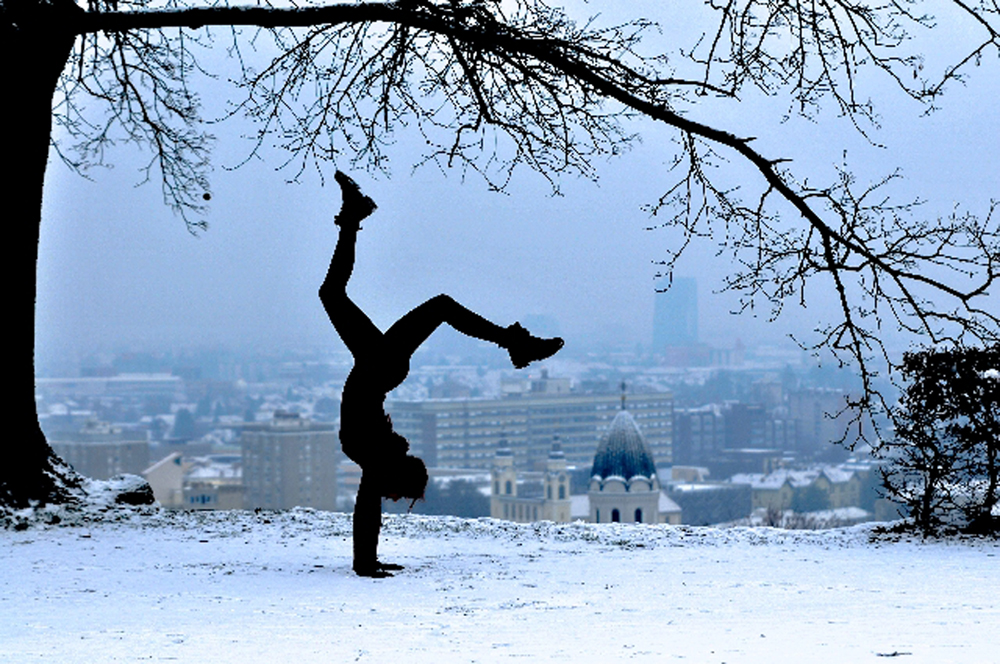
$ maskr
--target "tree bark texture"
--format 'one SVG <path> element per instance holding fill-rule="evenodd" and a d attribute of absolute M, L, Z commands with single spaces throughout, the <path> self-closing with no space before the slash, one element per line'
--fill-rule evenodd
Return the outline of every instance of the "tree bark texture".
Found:
<path fill-rule="evenodd" d="M 53 94 L 76 37 L 64 28 L 83 12 L 70 0 L 46 3 L 29 0 L 2 0 L 0 7 L 0 87 L 4 95 L 0 107 L 0 125 L 6 133 L 8 168 L 2 181 L 5 242 L 8 254 L 2 268 L 7 327 L 6 382 L 15 388 L 8 392 L 3 460 L 0 464 L 0 505 L 17 508 L 36 503 L 63 502 L 71 498 L 65 489 L 78 484 L 80 479 L 53 452 L 40 430 L 33 393 L 25 388 L 34 384 L 34 331 L 38 247 L 44 178 L 50 142 Z"/>

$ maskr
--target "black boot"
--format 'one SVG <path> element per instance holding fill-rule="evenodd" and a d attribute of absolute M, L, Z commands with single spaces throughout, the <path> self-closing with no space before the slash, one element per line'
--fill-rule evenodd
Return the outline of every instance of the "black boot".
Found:
<path fill-rule="evenodd" d="M 335 225 L 349 228 L 360 229 L 360 222 L 372 214 L 377 206 L 371 198 L 362 194 L 359 187 L 354 180 L 339 170 L 335 174 L 335 179 L 342 189 L 342 208 L 335 218 Z"/>
<path fill-rule="evenodd" d="M 519 369 L 524 368 L 532 362 L 539 361 L 550 357 L 560 350 L 565 343 L 561 337 L 549 338 L 540 338 L 532 335 L 518 323 L 514 323 L 506 328 L 509 336 L 507 342 L 503 345 L 508 351 L 512 364 Z"/>

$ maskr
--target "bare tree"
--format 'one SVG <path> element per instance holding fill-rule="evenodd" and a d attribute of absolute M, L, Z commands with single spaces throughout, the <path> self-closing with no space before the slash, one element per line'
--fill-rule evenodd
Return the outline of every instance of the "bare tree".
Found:
<path fill-rule="evenodd" d="M 527 165 L 557 186 L 562 173 L 593 175 L 593 159 L 622 152 L 633 137 L 628 121 L 642 116 L 677 130 L 675 177 L 651 208 L 663 225 L 681 228 L 685 240 L 663 262 L 668 273 L 691 239 L 712 234 L 741 264 L 727 285 L 743 293 L 746 306 L 763 299 L 778 313 L 785 302 L 805 298 L 806 284 L 826 278 L 838 294 L 839 311 L 829 319 L 819 344 L 858 369 L 865 383 L 864 402 L 872 398 L 872 357 L 888 358 L 876 330 L 890 323 L 935 340 L 995 340 L 1000 320 L 982 305 L 1000 258 L 994 209 L 924 220 L 913 205 L 891 203 L 882 193 L 885 182 L 858 185 L 846 167 L 835 181 L 822 185 L 790 169 L 786 155 L 764 155 L 751 138 L 696 116 L 709 97 L 735 102 L 755 92 L 786 97 L 793 112 L 809 114 L 830 101 L 863 132 L 869 131 L 874 108 L 855 91 L 858 72 L 875 69 L 920 103 L 930 104 L 978 58 L 998 53 L 998 6 L 991 0 L 945 4 L 972 18 L 981 37 L 933 81 L 925 77 L 918 54 L 906 52 L 909 31 L 933 22 L 908 3 L 869 4 L 829 0 L 789 3 L 731 0 L 707 4 L 713 25 L 691 44 L 677 44 L 673 53 L 648 49 L 657 26 L 643 18 L 608 28 L 589 21 L 580 25 L 540 0 L 400 0 L 393 2 L 255 4 L 247 6 L 167 0 L 89 0 L 86 10 L 69 0 L 0 0 L 0 62 L 4 62 L 4 87 L 27 101 L 22 105 L 4 104 L 3 119 L 31 141 L 24 168 L 3 185 L 15 219 L 37 245 L 41 192 L 53 116 L 62 129 L 57 150 L 67 163 L 82 170 L 102 160 L 108 145 L 120 140 L 149 147 L 148 175 L 161 181 L 165 199 L 194 230 L 203 225 L 211 138 L 203 127 L 194 81 L 206 73 L 201 64 L 227 55 L 237 70 L 227 76 L 240 88 L 229 111 L 256 120 L 258 148 L 277 143 L 297 172 L 340 154 L 370 168 L 385 168 L 385 145 L 396 131 L 418 132 L 426 142 L 425 160 L 480 174 L 501 190 L 515 168 Z M 17 438 L 33 457 L 25 466 L 45 471 L 47 448 L 25 398 Z M 42 475 L 4 474 L 7 504 L 60 497 L 54 489 L 33 489 Z M 758 179 L 736 191 L 721 184 L 711 167 L 721 158 L 751 166 Z M 14 313 L 22 343 L 29 344 L 34 288 L 24 287 Z M 33 373 L 30 357 L 15 367 L 16 382 Z M 37 68 L 18 67 L 28 58 Z"/>

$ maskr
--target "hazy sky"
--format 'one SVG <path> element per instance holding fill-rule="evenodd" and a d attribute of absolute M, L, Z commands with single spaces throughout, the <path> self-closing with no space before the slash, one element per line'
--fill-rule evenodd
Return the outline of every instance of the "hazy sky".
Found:
<path fill-rule="evenodd" d="M 115 169 L 94 171 L 89 182 L 52 160 L 48 172 L 40 249 L 37 312 L 37 353 L 41 359 L 68 351 L 85 352 L 94 346 L 223 343 L 336 343 L 316 294 L 337 237 L 332 221 L 340 200 L 330 163 L 324 187 L 314 175 L 289 185 L 286 173 L 275 171 L 281 155 L 228 172 L 246 151 L 236 126 L 218 130 L 209 230 L 194 238 L 163 203 L 157 183 L 136 187 L 138 166 L 148 157 L 123 146 L 112 153 Z M 552 197 L 542 177 L 522 170 L 506 195 L 488 192 L 482 182 L 428 167 L 410 174 L 416 155 L 404 142 L 392 152 L 392 180 L 351 173 L 380 206 L 361 232 L 350 293 L 383 328 L 425 298 L 444 291 L 503 325 L 531 313 L 555 316 L 569 344 L 594 337 L 650 342 L 656 264 L 674 238 L 664 231 L 645 230 L 652 222 L 641 206 L 656 199 L 668 181 L 673 132 L 644 123 L 635 125 L 645 138 L 633 151 L 599 166 L 600 182 L 564 180 L 564 197 Z M 984 212 L 990 198 L 1000 198 L 1000 67 L 993 60 L 974 70 L 968 86 L 953 85 L 938 114 L 921 119 L 922 108 L 889 95 L 881 109 L 884 128 L 875 135 L 888 149 L 873 149 L 832 113 L 815 124 L 795 119 L 780 125 L 766 105 L 707 106 L 697 119 L 720 124 L 738 134 L 761 136 L 758 146 L 769 156 L 789 156 L 800 173 L 829 172 L 845 150 L 865 178 L 902 166 L 907 179 L 898 192 L 927 198 L 938 212 L 959 201 L 975 212 Z M 712 294 L 732 266 L 728 257 L 715 257 L 713 243 L 695 245 L 676 274 L 698 277 L 702 339 L 722 345 L 780 339 L 790 331 L 806 331 L 827 317 L 828 304 L 819 288 L 807 313 L 792 311 L 777 324 L 768 324 L 766 309 L 759 318 L 729 315 L 735 297 Z"/>

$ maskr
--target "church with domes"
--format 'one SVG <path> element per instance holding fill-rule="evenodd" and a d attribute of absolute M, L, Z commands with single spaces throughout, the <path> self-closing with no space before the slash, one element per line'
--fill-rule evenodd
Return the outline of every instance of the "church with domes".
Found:
<path fill-rule="evenodd" d="M 492 476 L 491 517 L 520 522 L 547 520 L 564 523 L 572 520 L 584 520 L 595 523 L 626 522 L 652 524 L 664 523 L 681 524 L 681 508 L 661 490 L 652 452 L 633 417 L 625 408 L 623 396 L 622 408 L 614 418 L 606 435 L 601 438 L 594 459 L 588 493 L 570 496 L 566 463 L 557 440 L 553 445 L 545 472 L 528 473 L 515 471 L 512 452 L 503 440 L 497 449 Z"/>
<path fill-rule="evenodd" d="M 514 469 L 513 452 L 502 439 L 496 452 L 492 474 L 491 503 L 491 517 L 505 520 L 527 523 L 545 520 L 560 523 L 571 522 L 571 510 L 570 484 L 565 456 L 557 439 L 552 444 L 544 472 L 519 472 Z"/>

